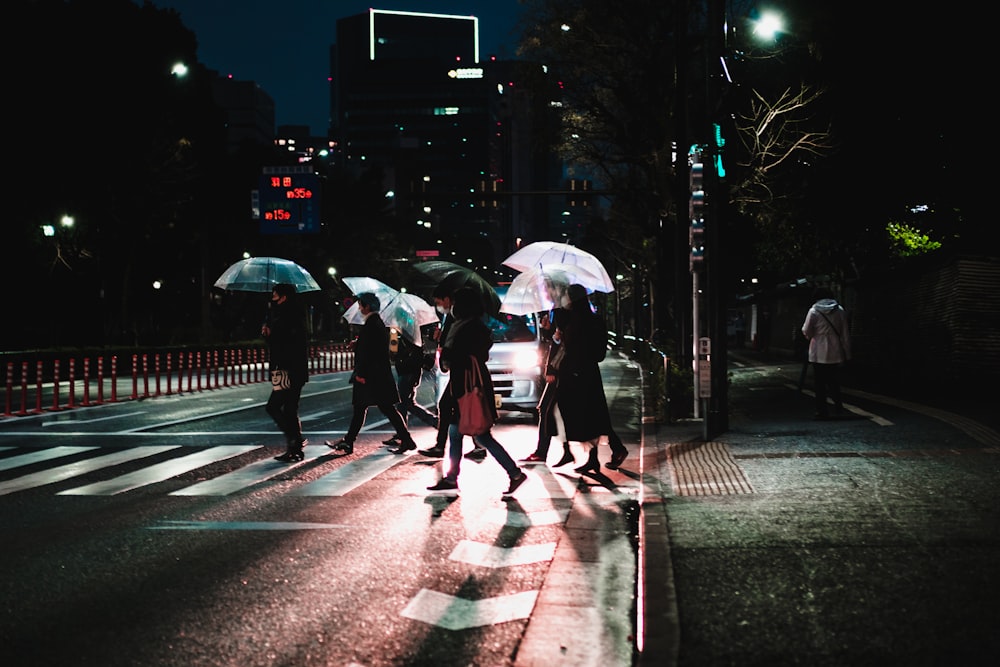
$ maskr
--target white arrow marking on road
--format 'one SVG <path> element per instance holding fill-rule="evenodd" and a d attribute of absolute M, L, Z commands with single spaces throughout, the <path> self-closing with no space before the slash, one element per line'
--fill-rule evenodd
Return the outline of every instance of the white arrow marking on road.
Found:
<path fill-rule="evenodd" d="M 40 471 L 0 483 L 0 495 L 6 494 L 25 489 L 50 484 L 106 467 L 149 456 L 177 448 L 180 445 L 170 445 L 166 446 L 146 446 L 120 450 L 113 453 L 68 464 L 48 470 Z"/>
<path fill-rule="evenodd" d="M 312 523 L 302 522 L 230 522 L 208 521 L 165 521 L 160 521 L 160 525 L 145 527 L 150 530 L 299 530 L 345 528 L 350 526 L 338 524 Z"/>
<path fill-rule="evenodd" d="M 206 449 L 180 458 L 174 459 L 105 481 L 62 491 L 56 495 L 112 495 L 162 481 L 183 473 L 223 459 L 230 458 L 257 449 L 257 444 L 248 446 L 222 446 Z"/>
<path fill-rule="evenodd" d="M 459 630 L 490 625 L 529 618 L 538 595 L 538 591 L 529 591 L 516 594 L 478 600 L 469 600 L 423 588 L 410 602 L 401 613 L 401 616 L 451 630 Z"/>
<path fill-rule="evenodd" d="M 505 548 L 467 540 L 462 540 L 448 557 L 452 560 L 485 567 L 498 568 L 530 564 L 552 560 L 556 547 L 556 542 L 533 545 L 527 545 Z"/>
<path fill-rule="evenodd" d="M 561 510 L 555 509 L 527 513 L 510 511 L 505 509 L 491 509 L 487 515 L 487 519 L 494 523 L 518 527 L 524 527 L 559 524 L 564 523 L 569 513 L 569 509 Z"/>

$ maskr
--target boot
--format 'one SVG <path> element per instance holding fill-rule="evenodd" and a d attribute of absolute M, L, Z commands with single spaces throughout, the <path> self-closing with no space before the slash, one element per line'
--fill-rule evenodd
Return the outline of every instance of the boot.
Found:
<path fill-rule="evenodd" d="M 596 473 L 600 471 L 600 464 L 598 458 L 598 451 L 596 446 L 592 443 L 590 443 L 590 448 L 587 462 L 582 466 L 575 468 L 575 472 L 582 474 L 589 472 Z"/>
<path fill-rule="evenodd" d="M 307 444 L 307 440 L 300 438 L 289 438 L 287 441 L 287 448 L 284 454 L 274 457 L 275 460 L 283 462 L 295 462 L 302 461 L 304 457 L 303 447 Z"/>
<path fill-rule="evenodd" d="M 575 463 L 575 459 L 572 453 L 568 442 L 563 442 L 563 454 L 559 461 L 555 463 L 553 467 L 559 467 L 571 463 Z"/>

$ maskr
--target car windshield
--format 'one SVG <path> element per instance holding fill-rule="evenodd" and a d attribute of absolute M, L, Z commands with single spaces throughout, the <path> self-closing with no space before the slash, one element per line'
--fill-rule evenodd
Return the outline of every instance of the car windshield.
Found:
<path fill-rule="evenodd" d="M 492 339 L 495 343 L 504 342 L 530 342 L 536 340 L 537 332 L 535 317 L 531 315 L 513 315 L 505 313 L 499 313 L 498 317 L 490 317 L 488 323 L 492 335 Z"/>

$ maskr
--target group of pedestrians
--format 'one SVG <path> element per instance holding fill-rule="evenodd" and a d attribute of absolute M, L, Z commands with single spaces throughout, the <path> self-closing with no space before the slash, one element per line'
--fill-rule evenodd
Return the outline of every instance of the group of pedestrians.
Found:
<path fill-rule="evenodd" d="M 433 491 L 457 490 L 462 458 L 481 460 L 488 454 L 505 470 L 510 481 L 503 497 L 513 494 L 528 477 L 488 428 L 483 433 L 471 434 L 473 450 L 464 455 L 464 436 L 459 427 L 459 399 L 465 394 L 465 371 L 477 367 L 486 397 L 494 394 L 486 362 L 493 343 L 490 331 L 483 321 L 484 309 L 480 296 L 471 288 L 461 288 L 453 294 L 435 293 L 435 304 L 443 319 L 436 333 L 440 369 L 449 372 L 449 381 L 438 401 L 436 416 L 415 402 L 423 366 L 423 350 L 406 340 L 401 341 L 394 361 L 390 358 L 390 332 L 379 316 L 380 300 L 372 293 L 357 294 L 359 311 L 365 319 L 353 344 L 354 370 L 351 376 L 353 415 L 345 437 L 324 444 L 344 455 L 353 454 L 355 442 L 371 406 L 379 408 L 396 433 L 385 442 L 393 453 L 401 454 L 418 448 L 408 429 L 409 414 L 436 428 L 435 444 L 419 453 L 446 458 L 441 480 L 427 488 Z M 602 318 L 592 309 L 585 287 L 575 284 L 550 293 L 557 305 L 549 317 L 540 318 L 548 345 L 544 388 L 539 405 L 538 443 L 535 451 L 520 463 L 546 463 L 551 438 L 557 433 L 563 444 L 563 454 L 556 466 L 575 462 L 569 442 L 582 443 L 588 451 L 586 461 L 575 470 L 580 473 L 599 473 L 598 440 L 607 437 L 612 456 L 606 467 L 616 470 L 629 453 L 613 429 L 599 368 L 607 349 L 607 330 Z M 302 388 L 308 380 L 306 331 L 304 311 L 295 298 L 295 286 L 280 284 L 274 287 L 269 315 L 261 331 L 269 347 L 273 389 L 266 410 L 286 437 L 287 451 L 275 459 L 287 462 L 301 461 L 306 440 L 302 436 L 297 410 Z M 491 425 L 499 418 L 496 405 L 488 400 L 488 420 Z M 395 361 L 396 380 L 391 372 Z"/>

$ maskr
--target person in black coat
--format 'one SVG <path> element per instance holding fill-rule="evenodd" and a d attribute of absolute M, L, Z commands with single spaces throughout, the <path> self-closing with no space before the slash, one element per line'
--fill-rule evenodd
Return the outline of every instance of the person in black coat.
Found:
<path fill-rule="evenodd" d="M 379 300 L 373 293 L 364 293 L 357 296 L 360 313 L 366 318 L 354 345 L 354 372 L 351 379 L 353 385 L 352 402 L 354 408 L 351 422 L 345 437 L 334 443 L 326 440 L 327 446 L 348 455 L 353 453 L 353 444 L 365 421 L 368 407 L 375 405 L 388 419 L 400 441 L 399 445 L 390 449 L 392 453 L 401 454 L 417 448 L 395 404 L 399 402 L 399 394 L 392 373 L 389 345 L 389 332 L 378 313 L 380 306 Z"/>
<path fill-rule="evenodd" d="M 539 326 L 547 346 L 545 362 L 545 384 L 538 405 L 538 436 L 535 451 L 520 461 L 522 463 L 546 463 L 552 437 L 557 434 L 564 435 L 561 414 L 557 414 L 558 379 L 559 365 L 562 355 L 561 342 L 554 337 L 554 330 L 558 328 L 560 319 L 566 317 L 566 311 L 562 307 L 568 285 L 562 284 L 546 279 L 545 285 L 550 299 L 554 304 L 553 311 L 540 315 Z M 563 440 L 563 454 L 554 467 L 559 467 L 575 461 L 568 442 Z"/>
<path fill-rule="evenodd" d="M 493 398 L 493 385 L 486 364 L 493 342 L 490 331 L 482 319 L 484 313 L 482 301 L 472 288 L 459 288 L 452 297 L 454 318 L 441 349 L 440 360 L 442 367 L 451 373 L 445 393 L 454 399 L 454 417 L 449 426 L 448 469 L 443 478 L 427 489 L 436 491 L 447 490 L 457 490 L 462 453 L 463 436 L 459 429 L 459 421 L 461 417 L 457 401 L 466 394 L 465 381 L 466 372 L 476 363 L 482 382 L 482 389 L 485 397 Z M 511 495 L 526 479 L 526 475 L 488 429 L 484 433 L 472 436 L 474 441 L 492 455 L 508 474 L 510 483 L 504 496 Z M 498 418 L 497 408 L 493 400 L 487 400 L 489 423 L 495 423 Z"/>
<path fill-rule="evenodd" d="M 285 436 L 287 448 L 285 453 L 273 458 L 285 462 L 301 461 L 304 457 L 303 447 L 308 443 L 303 437 L 298 412 L 301 392 L 308 379 L 308 338 L 304 310 L 297 300 L 295 286 L 290 284 L 277 284 L 273 287 L 267 320 L 262 327 L 261 332 L 269 348 L 269 368 L 272 378 L 272 391 L 266 404 L 265 409 Z"/>
<path fill-rule="evenodd" d="M 592 311 L 585 287 L 574 283 L 569 289 L 570 304 L 554 335 L 561 340 L 565 350 L 559 369 L 559 391 L 557 401 L 565 428 L 567 440 L 583 443 L 589 447 L 587 463 L 575 469 L 579 473 L 600 471 L 597 449 L 601 435 L 608 436 L 613 452 L 609 468 L 616 469 L 627 455 L 627 450 L 613 430 L 599 366 L 607 351 L 607 330 L 602 318 Z"/>

